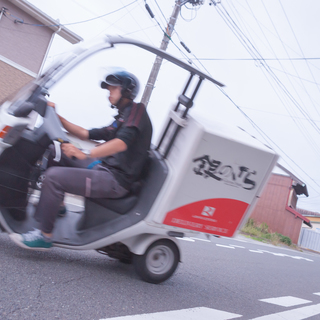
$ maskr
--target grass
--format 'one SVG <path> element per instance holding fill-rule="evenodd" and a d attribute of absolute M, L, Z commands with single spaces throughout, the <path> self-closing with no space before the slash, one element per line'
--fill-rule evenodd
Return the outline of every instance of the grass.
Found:
<path fill-rule="evenodd" d="M 267 243 L 270 243 L 274 245 L 279 245 L 283 244 L 290 247 L 294 246 L 290 238 L 279 233 L 276 233 L 270 232 L 268 225 L 266 223 L 258 224 L 252 219 L 250 218 L 247 222 L 245 226 L 241 229 L 241 232 L 246 235 L 251 237 L 252 239 Z"/>

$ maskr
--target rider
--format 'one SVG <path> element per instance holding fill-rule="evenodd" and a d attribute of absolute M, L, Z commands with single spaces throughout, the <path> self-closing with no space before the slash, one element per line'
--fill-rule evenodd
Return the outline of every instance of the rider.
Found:
<path fill-rule="evenodd" d="M 64 128 L 70 133 L 83 140 L 104 140 L 105 142 L 88 151 L 80 150 L 70 143 L 64 143 L 61 147 L 63 153 L 59 166 L 53 166 L 46 170 L 46 178 L 43 184 L 40 199 L 35 212 L 35 219 L 40 222 L 40 230 L 36 229 L 25 234 L 10 234 L 11 239 L 20 246 L 27 249 L 42 250 L 49 249 L 52 245 L 52 233 L 59 208 L 66 192 L 90 198 L 121 198 L 130 192 L 131 185 L 138 180 L 147 158 L 151 142 L 152 126 L 144 104 L 133 102 L 139 91 L 139 82 L 133 74 L 125 71 L 117 71 L 106 76 L 106 80 L 101 82 L 101 88 L 108 90 L 111 106 L 118 109 L 118 113 L 112 124 L 106 127 L 87 130 L 66 120 L 60 116 L 59 117 Z M 52 102 L 48 102 L 48 106 L 54 106 Z"/>

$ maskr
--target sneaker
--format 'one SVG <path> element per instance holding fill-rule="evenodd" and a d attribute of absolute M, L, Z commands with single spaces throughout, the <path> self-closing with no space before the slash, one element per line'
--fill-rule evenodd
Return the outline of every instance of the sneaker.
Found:
<path fill-rule="evenodd" d="M 9 235 L 11 239 L 12 240 L 19 246 L 26 249 L 45 251 L 52 247 L 52 243 L 51 239 L 48 238 L 43 235 L 39 229 L 35 229 L 32 231 L 27 232 L 29 233 L 21 234 L 13 233 Z"/>

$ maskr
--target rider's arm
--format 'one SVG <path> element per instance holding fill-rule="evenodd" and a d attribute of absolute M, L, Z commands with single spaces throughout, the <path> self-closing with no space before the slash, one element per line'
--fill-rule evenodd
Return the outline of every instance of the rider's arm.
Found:
<path fill-rule="evenodd" d="M 122 152 L 127 150 L 127 145 L 123 140 L 116 138 L 115 138 L 100 145 L 92 149 L 91 148 L 90 157 L 93 158 L 100 158 L 110 156 L 117 153 Z"/>
<path fill-rule="evenodd" d="M 58 115 L 59 118 L 64 128 L 70 133 L 82 140 L 86 140 L 89 139 L 89 132 L 88 130 L 84 128 L 74 124 L 68 121 L 64 118 Z"/>
<path fill-rule="evenodd" d="M 137 138 L 139 133 L 138 129 L 134 127 L 125 127 L 120 129 L 117 133 L 115 138 L 108 141 L 92 149 L 91 148 L 90 157 L 93 158 L 101 158 L 113 155 L 114 154 L 121 152 L 126 151 L 129 146 L 132 145 Z"/>
<path fill-rule="evenodd" d="M 75 157 L 79 159 L 84 159 L 88 157 L 93 158 L 102 158 L 107 157 L 113 155 L 117 153 L 126 151 L 128 147 L 132 145 L 138 137 L 139 131 L 136 127 L 124 127 L 119 130 L 115 138 L 108 141 L 92 149 L 88 155 L 77 148 L 71 144 L 62 144 L 62 149 L 65 154 L 69 157 Z M 89 131 L 92 132 L 92 130 Z M 90 136 L 91 139 L 91 133 Z"/>
<path fill-rule="evenodd" d="M 70 158 L 75 157 L 79 159 L 85 159 L 89 156 L 91 158 L 97 158 L 110 156 L 117 153 L 125 151 L 127 147 L 126 143 L 122 140 L 117 138 L 115 138 L 96 147 L 92 149 L 89 155 L 86 154 L 79 149 L 77 148 L 73 145 L 69 143 L 65 143 L 61 145 L 62 151 Z"/>
<path fill-rule="evenodd" d="M 87 157 L 94 158 L 102 158 L 114 155 L 114 154 L 125 151 L 132 145 L 137 138 L 139 134 L 138 128 L 134 127 L 125 127 L 120 129 L 117 133 L 116 138 L 110 140 L 92 149 L 88 155 L 80 150 L 70 143 L 64 143 L 61 147 L 63 152 L 70 158 L 75 157 L 79 159 L 86 159 Z M 90 129 L 90 139 L 92 139 L 91 134 L 96 129 Z"/>

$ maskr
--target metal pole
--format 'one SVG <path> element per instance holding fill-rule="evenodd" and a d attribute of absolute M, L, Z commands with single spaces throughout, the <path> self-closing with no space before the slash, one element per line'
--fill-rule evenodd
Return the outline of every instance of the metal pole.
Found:
<path fill-rule="evenodd" d="M 163 60 L 161 57 L 157 56 L 154 63 L 146 86 L 142 97 L 141 102 L 147 107 L 157 77 Z M 182 0 L 176 0 L 174 9 L 167 25 L 167 29 L 166 32 L 163 37 L 161 44 L 160 49 L 166 51 L 167 47 L 175 26 L 180 9 L 181 1 Z"/>

